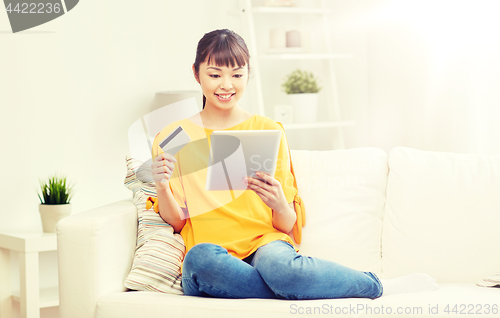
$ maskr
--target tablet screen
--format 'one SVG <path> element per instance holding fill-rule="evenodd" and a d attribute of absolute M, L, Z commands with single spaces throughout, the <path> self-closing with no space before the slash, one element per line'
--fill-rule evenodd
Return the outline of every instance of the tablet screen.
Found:
<path fill-rule="evenodd" d="M 211 141 L 209 166 L 207 173 L 206 190 L 243 190 L 247 189 L 247 185 L 243 183 L 243 179 L 247 176 L 256 177 L 255 172 L 262 171 L 274 176 L 276 168 L 281 136 L 281 130 L 226 130 L 222 131 L 214 131 L 210 137 Z"/>

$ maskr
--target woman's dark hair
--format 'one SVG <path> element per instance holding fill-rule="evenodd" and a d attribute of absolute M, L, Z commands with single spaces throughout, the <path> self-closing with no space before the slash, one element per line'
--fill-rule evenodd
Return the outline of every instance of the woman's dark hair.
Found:
<path fill-rule="evenodd" d="M 198 76 L 200 64 L 206 61 L 207 63 L 214 62 L 216 66 L 224 66 L 231 67 L 248 65 L 248 72 L 250 69 L 249 61 L 250 55 L 244 40 L 239 35 L 232 31 L 227 29 L 221 29 L 206 33 L 198 43 L 194 65 L 196 76 Z M 206 97 L 203 95 L 203 108 L 205 107 Z"/>

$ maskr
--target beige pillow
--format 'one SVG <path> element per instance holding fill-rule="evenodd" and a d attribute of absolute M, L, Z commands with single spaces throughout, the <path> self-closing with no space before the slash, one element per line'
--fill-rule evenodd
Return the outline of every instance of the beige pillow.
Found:
<path fill-rule="evenodd" d="M 131 270 L 123 285 L 128 289 L 140 291 L 154 291 L 175 294 L 183 294 L 181 283 L 181 267 L 185 254 L 185 246 L 182 236 L 174 233 L 172 226 L 164 222 L 159 215 L 152 209 L 146 209 L 146 201 L 149 196 L 156 197 L 156 190 L 154 182 L 144 182 L 138 179 L 137 173 L 139 168 L 144 162 L 126 156 L 127 174 L 124 182 L 125 186 L 133 192 L 133 201 L 137 208 L 138 216 L 138 229 L 136 250 Z"/>

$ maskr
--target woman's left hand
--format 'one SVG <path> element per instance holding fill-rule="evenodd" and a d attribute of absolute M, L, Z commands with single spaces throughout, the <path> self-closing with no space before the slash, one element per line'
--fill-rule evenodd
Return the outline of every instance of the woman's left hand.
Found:
<path fill-rule="evenodd" d="M 246 177 L 244 181 L 249 189 L 254 191 L 262 200 L 268 207 L 275 211 L 281 211 L 284 209 L 288 209 L 289 207 L 282 188 L 280 183 L 275 178 L 264 172 L 258 171 L 257 176 L 265 180 L 267 182 L 264 182 L 256 178 L 250 177 Z"/>

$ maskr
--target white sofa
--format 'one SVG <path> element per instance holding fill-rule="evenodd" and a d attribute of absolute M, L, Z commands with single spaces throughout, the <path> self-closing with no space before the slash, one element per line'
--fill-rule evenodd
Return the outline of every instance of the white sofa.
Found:
<path fill-rule="evenodd" d="M 437 280 L 440 289 L 430 292 L 382 296 L 374 300 L 357 298 L 298 301 L 279 300 L 202 298 L 159 293 L 126 291 L 123 284 L 130 270 L 135 249 L 137 226 L 137 212 L 132 200 L 125 200 L 65 218 L 58 225 L 60 304 L 61 318 L 214 317 L 316 317 L 330 316 L 353 317 L 429 317 L 500 316 L 500 288 L 479 287 L 475 283 L 493 274 L 500 268 L 500 254 L 497 246 L 500 242 L 500 156 L 484 156 L 424 151 L 403 147 L 395 147 L 388 156 L 383 150 L 375 148 L 361 148 L 327 151 L 291 151 L 300 194 L 306 204 L 306 219 L 300 253 L 328 259 L 359 270 L 376 272 L 381 278 L 389 278 L 413 272 L 426 272 Z"/>

